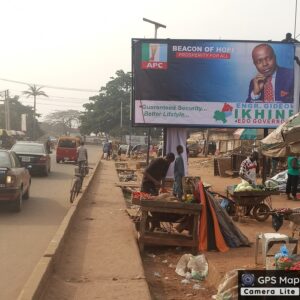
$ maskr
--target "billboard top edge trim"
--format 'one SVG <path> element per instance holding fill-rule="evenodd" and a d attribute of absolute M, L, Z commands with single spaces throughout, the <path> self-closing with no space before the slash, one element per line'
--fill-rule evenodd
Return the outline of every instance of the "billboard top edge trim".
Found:
<path fill-rule="evenodd" d="M 279 44 L 283 44 L 296 45 L 300 46 L 300 42 L 292 43 L 279 41 L 261 40 L 229 40 L 223 39 L 225 40 L 215 39 L 176 39 L 164 38 L 166 39 L 160 38 L 156 38 L 158 39 L 152 38 L 132 38 L 132 43 L 140 41 L 157 41 L 155 42 L 164 41 L 194 41 L 213 42 L 225 42 L 244 43 L 262 43 Z"/>

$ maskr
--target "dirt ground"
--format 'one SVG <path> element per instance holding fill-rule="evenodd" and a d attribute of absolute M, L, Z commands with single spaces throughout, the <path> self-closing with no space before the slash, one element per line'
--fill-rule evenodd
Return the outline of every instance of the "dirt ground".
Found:
<path fill-rule="evenodd" d="M 117 178 L 113 175 L 114 161 L 104 163 L 104 171 L 108 181 L 104 190 L 106 194 L 100 199 L 96 192 L 97 188 L 94 184 L 88 194 L 88 199 L 82 207 L 71 232 L 66 241 L 62 257 L 57 264 L 48 289 L 44 299 L 50 300 L 77 299 L 146 299 L 141 293 L 146 290 L 145 283 L 146 279 L 153 300 L 210 299 L 216 292 L 215 287 L 226 272 L 236 268 L 255 268 L 254 261 L 254 246 L 232 249 L 225 253 L 215 252 L 204 252 L 209 264 L 209 272 L 208 279 L 200 283 L 196 282 L 182 283 L 183 278 L 175 273 L 175 266 L 183 254 L 190 253 L 189 249 L 174 247 L 147 247 L 141 255 L 145 276 L 139 274 L 139 268 L 132 263 L 131 270 L 121 258 L 123 253 L 132 257 L 138 255 L 137 250 L 130 248 L 130 244 L 125 241 L 116 244 L 111 241 L 112 237 L 105 233 L 107 226 L 113 226 L 113 236 L 117 235 L 119 239 L 127 234 L 132 234 L 128 228 L 124 232 L 120 223 L 123 217 L 129 218 L 124 209 L 120 209 L 119 203 L 120 196 L 112 198 L 115 188 L 111 182 Z M 212 185 L 212 190 L 224 194 L 226 186 L 239 183 L 240 179 L 227 177 L 226 178 L 213 176 L 213 158 L 200 158 L 189 159 L 189 176 L 201 176 L 203 181 Z M 273 232 L 270 217 L 267 221 L 260 223 L 252 219 L 247 219 L 242 223 L 236 223 L 253 244 L 257 232 Z M 295 207 L 300 206 L 297 202 L 289 201 L 283 196 L 273 196 L 273 207 Z M 120 258 L 119 268 L 113 269 L 112 257 Z M 280 232 L 283 233 L 290 233 L 286 220 Z M 135 168 L 137 161 L 130 161 L 130 166 Z M 109 206 L 114 198 L 113 207 Z M 141 179 L 141 173 L 137 177 Z M 107 231 L 112 232 L 111 228 Z M 119 273 L 123 275 L 116 276 Z"/>
<path fill-rule="evenodd" d="M 184 284 L 181 282 L 184 278 L 175 273 L 175 267 L 181 256 L 186 253 L 190 253 L 189 249 L 169 247 L 146 248 L 146 252 L 142 256 L 146 277 L 153 300 L 208 299 L 217 292 L 214 286 L 217 286 L 221 279 L 227 271 L 240 268 L 249 269 L 264 268 L 260 265 L 256 266 L 254 262 L 254 250 L 256 234 L 262 232 L 275 232 L 271 224 L 271 217 L 264 222 L 259 222 L 253 219 L 246 218 L 241 222 L 235 223 L 248 238 L 251 243 L 251 247 L 244 247 L 232 249 L 225 253 L 213 251 L 204 253 L 209 263 L 209 276 L 207 280 L 200 283 L 200 289 L 194 289 L 195 282 Z M 190 176 L 200 176 L 204 182 L 212 185 L 212 190 L 221 194 L 226 195 L 226 186 L 240 183 L 240 178 L 213 176 L 213 157 L 199 157 L 197 158 L 190 158 L 188 167 Z M 292 207 L 290 208 L 300 207 L 300 202 L 287 201 L 285 195 L 272 196 L 272 204 L 274 208 Z M 284 220 L 284 224 L 278 232 L 289 234 L 291 232 L 288 226 L 288 222 Z"/>

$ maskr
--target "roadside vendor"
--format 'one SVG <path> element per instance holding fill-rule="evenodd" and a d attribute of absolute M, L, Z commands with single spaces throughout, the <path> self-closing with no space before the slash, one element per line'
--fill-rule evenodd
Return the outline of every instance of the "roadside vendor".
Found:
<path fill-rule="evenodd" d="M 248 182 L 250 183 L 248 184 L 256 184 L 256 179 L 257 163 L 259 156 L 257 151 L 254 151 L 250 154 L 251 155 L 244 160 L 243 160 L 241 164 L 239 173 L 240 177 Z"/>
<path fill-rule="evenodd" d="M 143 176 L 141 188 L 141 192 L 145 192 L 155 196 L 159 194 L 159 189 L 164 189 L 164 181 L 170 165 L 175 159 L 174 153 L 168 153 L 164 158 L 160 157 L 153 160 L 150 164 L 145 170 Z M 148 217 L 147 222 L 149 223 L 150 231 L 154 231 L 155 229 L 160 230 L 164 230 L 160 226 L 160 222 L 174 222 L 178 220 L 182 216 L 180 215 L 155 212 L 151 212 L 151 216 Z"/>
<path fill-rule="evenodd" d="M 299 171 L 300 165 L 298 160 L 298 156 L 289 156 L 287 160 L 288 169 L 287 171 L 288 177 L 287 181 L 286 188 L 287 199 L 296 201 L 297 199 L 297 189 L 300 172 Z M 292 197 L 291 195 L 292 192 Z"/>
<path fill-rule="evenodd" d="M 168 153 L 164 158 L 160 157 L 153 160 L 150 164 L 145 170 L 143 176 L 141 188 L 141 191 L 144 192 L 148 193 L 152 195 L 158 195 L 159 190 L 160 186 L 163 190 L 164 186 L 164 181 L 170 165 L 175 159 L 175 157 L 174 153 Z"/>
<path fill-rule="evenodd" d="M 182 179 L 184 176 L 185 175 L 184 162 L 182 155 L 183 151 L 183 147 L 182 145 L 178 145 L 176 149 L 177 149 L 177 154 L 178 154 L 175 160 L 174 169 L 174 176 L 173 195 L 176 197 L 181 201 L 182 201 L 183 191 L 182 183 Z"/>

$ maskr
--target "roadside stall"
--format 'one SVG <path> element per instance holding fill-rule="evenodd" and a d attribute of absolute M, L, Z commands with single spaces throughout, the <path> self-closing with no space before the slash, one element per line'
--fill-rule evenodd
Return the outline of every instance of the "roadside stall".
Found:
<path fill-rule="evenodd" d="M 249 246 L 249 241 L 234 224 L 231 219 L 214 196 L 214 193 L 210 191 L 211 185 L 203 183 L 199 177 L 187 176 L 183 178 L 183 201 L 179 201 L 169 193 L 163 193 L 157 196 L 152 196 L 146 193 L 140 192 L 133 192 L 132 197 L 132 203 L 140 206 L 139 214 L 135 216 L 134 221 L 139 234 L 139 245 L 142 252 L 145 245 L 168 245 L 184 247 L 191 247 L 195 253 L 198 251 L 207 251 L 216 250 L 221 252 L 225 252 L 232 248 L 243 246 Z M 163 230 L 155 231 L 152 227 L 152 217 L 161 223 Z"/>

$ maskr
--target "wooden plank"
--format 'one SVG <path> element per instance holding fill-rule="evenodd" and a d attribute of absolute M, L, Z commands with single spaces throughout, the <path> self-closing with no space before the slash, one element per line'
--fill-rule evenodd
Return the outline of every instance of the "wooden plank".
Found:
<path fill-rule="evenodd" d="M 231 169 L 231 157 L 224 157 L 222 158 L 218 158 L 218 163 L 219 173 L 221 177 L 225 177 L 229 175 L 226 174 L 226 171 Z"/>
<path fill-rule="evenodd" d="M 133 173 L 137 171 L 136 169 L 124 168 L 116 168 L 117 172 L 128 172 Z"/>
<path fill-rule="evenodd" d="M 192 240 L 192 236 L 178 233 L 160 232 L 153 232 L 147 231 L 146 233 L 145 231 L 145 236 L 150 237 L 156 237 L 166 239 L 171 238 L 169 239 L 178 240 Z"/>
<path fill-rule="evenodd" d="M 143 252 L 144 248 L 144 238 L 145 234 L 146 222 L 148 214 L 147 212 L 143 211 L 142 214 L 140 226 L 140 231 L 139 229 L 140 236 L 139 243 L 140 251 Z"/>
<path fill-rule="evenodd" d="M 144 207 L 150 207 L 155 208 L 153 207 L 160 208 L 178 208 L 185 209 L 188 211 L 192 210 L 193 211 L 201 211 L 201 204 L 192 203 L 176 202 L 166 201 L 156 200 L 150 201 L 152 200 L 141 200 L 141 206 Z"/>
<path fill-rule="evenodd" d="M 123 163 L 119 162 L 115 162 L 115 167 L 118 168 L 128 168 L 128 163 L 126 162 L 121 162 Z"/>
<path fill-rule="evenodd" d="M 195 215 L 194 214 L 193 223 L 193 227 L 192 236 L 194 241 L 196 245 L 196 249 L 193 250 L 195 251 L 196 253 L 198 249 L 199 239 L 199 235 L 198 231 L 199 227 L 199 216 Z"/>
<path fill-rule="evenodd" d="M 144 244 L 159 245 L 180 246 L 191 247 L 195 247 L 195 242 L 191 240 L 179 239 L 172 239 L 171 235 L 168 237 L 161 238 L 156 236 L 150 237 L 146 235 L 145 235 L 143 239 L 142 237 L 139 239 L 143 240 L 143 246 Z"/>
<path fill-rule="evenodd" d="M 118 187 L 122 187 L 120 188 L 126 187 L 139 188 L 141 187 L 141 183 L 137 182 L 117 182 L 114 184 Z"/>
<path fill-rule="evenodd" d="M 157 212 L 176 214 L 189 215 L 200 215 L 200 210 L 196 211 L 197 210 L 189 210 L 181 208 L 172 208 L 164 207 L 166 208 L 158 207 L 141 207 L 142 211 Z"/>

